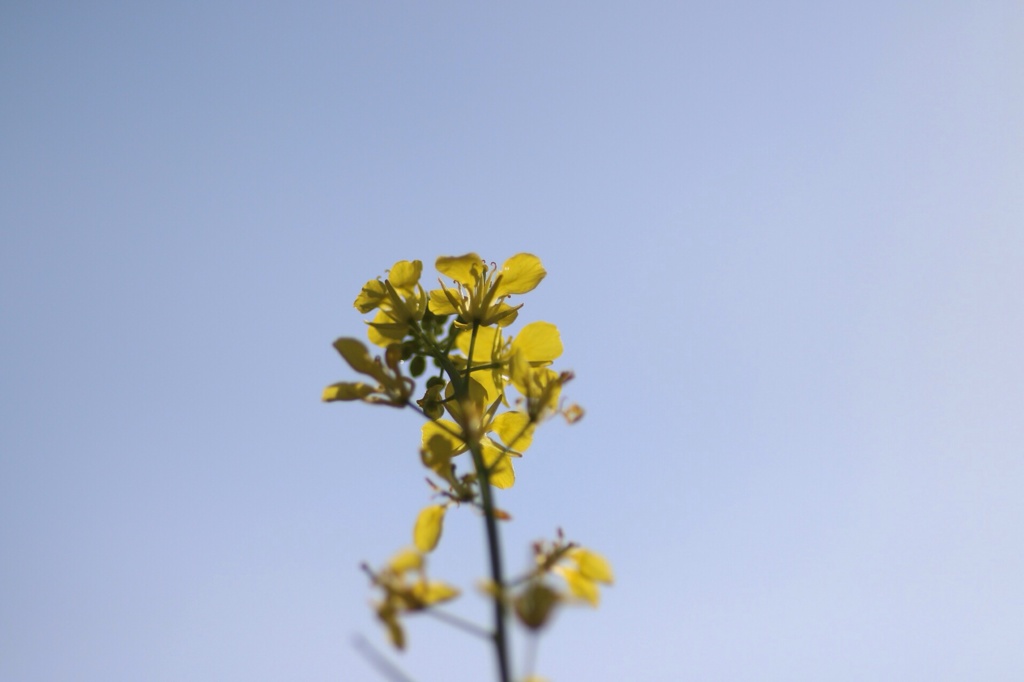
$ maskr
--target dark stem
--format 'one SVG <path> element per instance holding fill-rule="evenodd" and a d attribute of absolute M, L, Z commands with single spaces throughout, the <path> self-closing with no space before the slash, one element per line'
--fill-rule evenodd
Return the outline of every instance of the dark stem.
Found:
<path fill-rule="evenodd" d="M 504 594 L 505 588 L 502 565 L 501 550 L 496 517 L 494 511 L 495 507 L 490 484 L 490 472 L 483 459 L 479 442 L 471 445 L 474 464 L 481 484 L 481 499 L 483 510 L 488 544 L 491 578 L 497 593 L 494 597 L 494 640 L 498 662 L 501 682 L 510 682 L 508 652 L 508 641 L 506 627 L 506 610 Z"/>
<path fill-rule="evenodd" d="M 486 530 L 491 577 L 495 589 L 497 593 L 494 597 L 494 641 L 499 670 L 499 682 L 510 682 L 510 674 L 505 600 L 504 593 L 505 587 L 503 573 L 500 541 L 493 497 L 490 482 L 490 471 L 483 458 L 478 427 L 473 429 L 472 441 L 469 445 L 479 482 Z M 473 368 L 472 363 L 479 323 L 474 322 L 472 330 L 466 369 L 466 378 L 463 388 L 467 401 L 470 374 Z"/>
<path fill-rule="evenodd" d="M 501 549 L 494 502 L 490 482 L 490 472 L 483 458 L 478 424 L 471 429 L 469 424 L 461 424 L 464 434 L 469 437 L 468 445 L 480 486 L 481 501 L 485 523 L 491 579 L 497 593 L 494 598 L 494 630 L 491 634 L 495 648 L 500 682 L 511 682 L 508 637 L 506 625 L 505 584 L 503 574 Z M 453 387 L 454 398 L 464 405 L 469 405 L 469 377 L 473 369 L 472 362 L 479 322 L 474 322 L 466 368 L 464 376 L 459 372 L 450 359 L 428 336 L 417 330 L 442 368 L 448 375 Z M 463 407 L 463 418 L 468 411 Z M 483 415 L 474 415 L 478 419 Z"/>

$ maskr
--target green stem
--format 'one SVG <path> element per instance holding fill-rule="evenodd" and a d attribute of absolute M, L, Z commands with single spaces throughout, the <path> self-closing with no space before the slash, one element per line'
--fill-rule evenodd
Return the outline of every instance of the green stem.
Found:
<path fill-rule="evenodd" d="M 511 682 L 508 635 L 506 626 L 505 583 L 503 573 L 500 541 L 493 497 L 490 482 L 490 472 L 483 458 L 478 425 L 471 430 L 468 424 L 462 424 L 464 435 L 470 436 L 468 444 L 479 483 L 487 540 L 491 580 L 497 591 L 494 601 L 494 629 L 492 635 L 497 661 L 500 682 Z M 472 362 L 479 323 L 474 322 L 464 377 L 456 368 L 447 353 L 443 353 L 431 339 L 419 329 L 415 330 L 426 343 L 452 383 L 454 398 L 462 404 L 469 404 L 469 377 L 473 369 Z"/>
<path fill-rule="evenodd" d="M 500 682 L 510 682 L 510 675 L 508 637 L 506 627 L 506 608 L 504 596 L 505 587 L 498 527 L 495 512 L 495 507 L 490 482 L 490 471 L 484 460 L 480 440 L 479 427 L 472 430 L 472 441 L 469 446 L 479 482 L 488 546 L 491 579 L 497 593 L 494 599 L 494 642 L 499 671 Z M 464 384 L 463 385 L 464 397 L 468 399 L 469 382 L 478 327 L 475 321 L 472 330 Z M 455 387 L 457 397 L 459 387 Z M 470 430 L 464 428 L 468 436 Z"/>
<path fill-rule="evenodd" d="M 470 634 L 486 639 L 491 639 L 492 633 L 474 623 L 467 621 L 447 612 L 431 608 L 427 608 L 422 612 L 428 615 Z"/>
<path fill-rule="evenodd" d="M 494 598 L 494 640 L 501 682 L 510 682 L 509 666 L 508 639 L 506 628 L 506 609 L 504 595 L 505 587 L 502 564 L 501 549 L 496 517 L 494 512 L 495 508 L 490 482 L 490 472 L 484 461 L 479 443 L 472 443 L 471 448 L 473 460 L 481 486 L 481 495 L 488 545 L 491 579 L 498 593 Z"/>

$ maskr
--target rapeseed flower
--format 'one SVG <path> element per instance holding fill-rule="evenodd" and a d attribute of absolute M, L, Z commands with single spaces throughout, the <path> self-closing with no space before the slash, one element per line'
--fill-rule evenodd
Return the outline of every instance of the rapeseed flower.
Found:
<path fill-rule="evenodd" d="M 405 645 L 405 634 L 398 617 L 404 614 L 420 611 L 434 605 L 456 598 L 461 593 L 458 589 L 441 581 L 431 580 L 426 577 L 424 556 L 414 549 L 405 549 L 396 554 L 383 569 L 375 573 L 364 564 L 363 568 L 370 576 L 372 583 L 384 591 L 383 599 L 374 605 L 378 619 L 385 625 L 392 644 L 399 649 L 403 649 Z"/>
<path fill-rule="evenodd" d="M 403 339 L 410 333 L 410 325 L 422 319 L 427 309 L 427 295 L 419 283 L 422 270 L 422 262 L 418 260 L 412 261 L 397 261 L 388 272 L 388 277 L 382 281 L 378 278 L 367 282 L 354 302 L 354 308 L 365 314 L 377 309 L 375 317 L 369 323 L 368 335 L 372 343 L 379 346 L 387 346 Z"/>
<path fill-rule="evenodd" d="M 439 257 L 436 262 L 437 270 L 455 282 L 455 287 L 449 287 L 442 280 L 440 289 L 432 290 L 429 295 L 429 309 L 436 315 L 458 314 L 462 326 L 507 326 L 513 322 L 521 305 L 511 306 L 504 300 L 512 295 L 527 293 L 535 288 L 547 273 L 538 258 L 532 254 L 521 253 L 509 258 L 500 269 L 490 267 L 475 252 L 455 257 Z"/>

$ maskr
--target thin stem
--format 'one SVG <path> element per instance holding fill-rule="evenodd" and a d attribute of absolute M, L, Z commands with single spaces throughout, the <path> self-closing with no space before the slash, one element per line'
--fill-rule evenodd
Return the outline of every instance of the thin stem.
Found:
<path fill-rule="evenodd" d="M 495 513 L 495 507 L 490 482 L 490 471 L 483 458 L 479 428 L 467 429 L 463 428 L 472 438 L 469 447 L 480 484 L 481 499 L 485 522 L 491 578 L 497 593 L 494 599 L 494 630 L 493 635 L 499 670 L 499 682 L 510 682 L 510 673 L 504 592 L 505 588 L 499 534 Z M 469 376 L 472 370 L 473 357 L 479 323 L 474 321 L 472 330 L 466 368 L 465 381 L 462 387 L 464 393 L 462 397 L 468 399 Z M 455 393 L 458 397 L 458 386 Z"/>
<path fill-rule="evenodd" d="M 471 372 L 473 368 L 472 366 L 475 347 L 478 329 L 479 328 L 478 323 L 474 322 L 472 329 L 466 367 L 465 379 L 468 385 Z"/>
<path fill-rule="evenodd" d="M 445 623 L 462 630 L 470 634 L 489 640 L 492 638 L 492 633 L 488 630 L 452 614 L 437 609 L 430 608 L 423 610 L 423 613 L 432 616 Z"/>
<path fill-rule="evenodd" d="M 430 419 L 420 407 L 416 403 L 411 400 L 407 399 L 405 402 L 405 407 L 409 407 L 415 412 L 419 414 L 424 418 L 429 420 Z"/>
<path fill-rule="evenodd" d="M 502 564 L 501 549 L 495 512 L 495 507 L 490 484 L 490 472 L 483 459 L 480 443 L 473 443 L 470 448 L 481 487 L 480 488 L 488 545 L 491 579 L 498 593 L 494 598 L 494 630 L 493 634 L 501 682 L 509 682 L 508 639 L 506 627 L 506 609 L 504 597 L 505 588 Z"/>
<path fill-rule="evenodd" d="M 497 659 L 500 682 L 511 682 L 510 670 L 508 636 L 506 625 L 506 607 L 504 597 L 505 587 L 502 564 L 501 549 L 494 502 L 490 482 L 490 472 L 483 459 L 479 428 L 470 429 L 468 424 L 462 424 L 464 433 L 470 437 L 468 445 L 480 485 L 480 491 L 485 523 L 491 579 L 497 591 L 494 601 L 494 630 L 490 635 L 493 639 Z M 455 399 L 466 404 L 469 399 L 469 379 L 471 371 L 475 344 L 479 323 L 474 321 L 464 378 L 446 353 L 442 353 L 433 340 L 416 327 L 413 328 L 429 347 L 451 382 Z"/>
<path fill-rule="evenodd" d="M 491 370 L 505 367 L 505 363 L 501 362 L 491 362 L 472 366 L 474 367 L 471 369 L 474 371 Z"/>
<path fill-rule="evenodd" d="M 507 587 L 515 587 L 544 574 L 550 570 L 571 550 L 579 546 L 573 542 L 569 542 L 550 555 L 544 563 L 521 575 L 508 581 Z"/>
<path fill-rule="evenodd" d="M 412 330 L 428 348 L 431 356 L 441 365 L 442 371 L 448 375 L 452 383 L 456 397 L 458 397 L 466 392 L 463 386 L 464 383 L 461 376 L 449 357 L 447 351 L 451 349 L 441 350 L 430 336 L 425 333 L 418 325 L 414 325 Z"/>
<path fill-rule="evenodd" d="M 353 640 L 353 645 L 357 650 L 382 676 L 394 682 L 414 682 L 414 681 L 376 649 L 361 635 L 357 635 Z"/>

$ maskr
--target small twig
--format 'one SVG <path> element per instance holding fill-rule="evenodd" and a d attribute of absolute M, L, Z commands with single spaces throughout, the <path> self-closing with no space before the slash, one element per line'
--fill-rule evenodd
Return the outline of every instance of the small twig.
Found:
<path fill-rule="evenodd" d="M 352 643 L 353 647 L 384 677 L 395 682 L 414 682 L 414 680 L 408 676 L 402 671 L 383 654 L 372 645 L 366 638 L 361 635 L 354 635 Z"/>
<path fill-rule="evenodd" d="M 489 641 L 493 641 L 493 633 L 476 624 L 449 613 L 432 608 L 426 608 L 422 612 L 468 633 L 482 638 Z"/>

